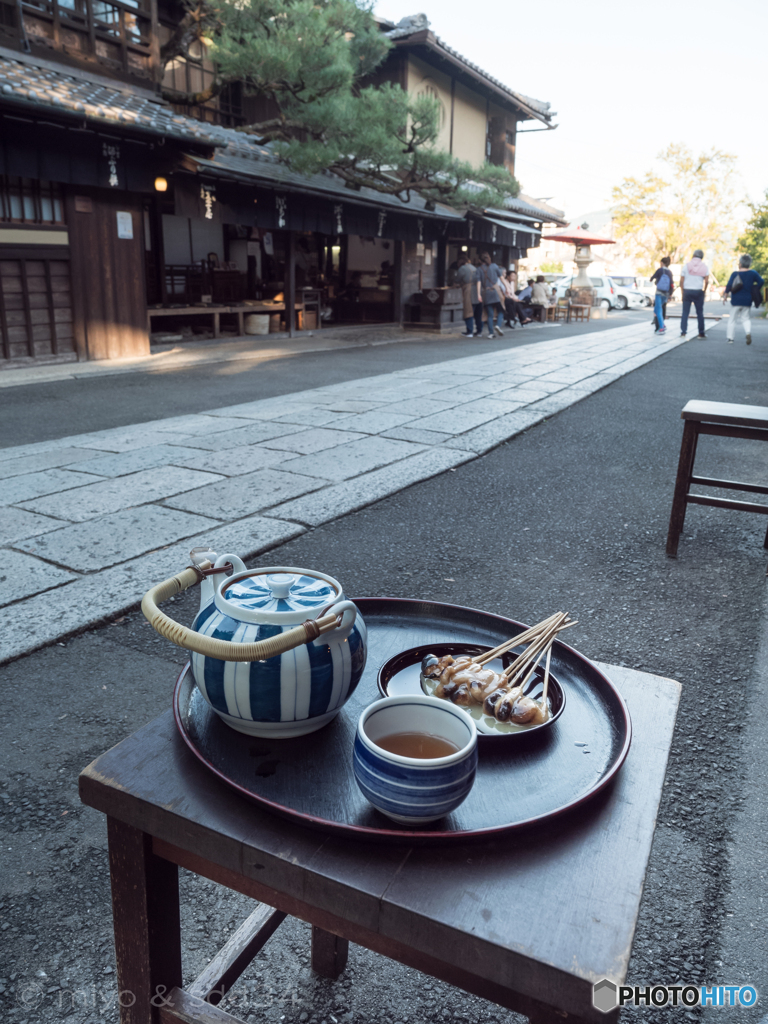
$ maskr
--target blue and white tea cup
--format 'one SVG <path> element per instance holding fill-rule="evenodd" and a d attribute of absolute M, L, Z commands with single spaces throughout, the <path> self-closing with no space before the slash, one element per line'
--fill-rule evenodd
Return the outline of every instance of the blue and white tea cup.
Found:
<path fill-rule="evenodd" d="M 438 820 L 458 807 L 468 795 L 474 782 L 477 764 L 477 734 L 474 720 L 462 710 L 447 702 L 424 695 L 389 696 L 373 703 L 360 715 L 354 744 L 353 767 L 355 778 L 364 796 L 380 812 L 399 823 L 418 825 Z M 415 733 L 442 738 L 458 748 L 455 753 L 433 758 L 417 758 L 390 752 L 377 745 L 377 740 L 397 733 Z"/>

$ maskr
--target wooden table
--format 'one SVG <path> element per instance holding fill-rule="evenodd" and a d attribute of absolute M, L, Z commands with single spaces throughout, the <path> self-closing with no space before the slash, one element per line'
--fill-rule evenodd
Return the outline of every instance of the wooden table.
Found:
<path fill-rule="evenodd" d="M 703 434 L 744 439 L 768 441 L 768 407 L 692 400 L 688 402 L 681 412 L 684 426 L 667 541 L 666 552 L 669 557 L 676 557 L 680 535 L 684 525 L 687 503 L 764 514 L 768 514 L 768 505 L 690 493 L 690 486 L 696 485 L 768 495 L 768 485 L 718 479 L 693 475 L 699 435 Z M 763 546 L 768 549 L 768 529 Z"/>
<path fill-rule="evenodd" d="M 308 830 L 262 811 L 229 790 L 197 762 L 178 737 L 170 710 L 94 761 L 80 776 L 80 799 L 107 815 L 119 991 L 135 995 L 122 1001 L 122 1024 L 189 1022 L 232 1024 L 237 1019 L 202 1000 L 209 992 L 216 1003 L 288 913 L 312 924 L 312 968 L 332 978 L 344 968 L 349 940 L 523 1014 L 537 1024 L 617 1021 L 618 1012 L 603 1014 L 592 1007 L 592 984 L 606 976 L 619 985 L 625 978 L 680 692 L 677 682 L 623 668 L 602 666 L 627 700 L 633 720 L 632 748 L 614 786 L 578 809 L 545 825 L 491 841 L 440 847 L 389 846 L 354 842 Z M 177 865 L 262 902 L 193 985 L 183 991 Z"/>

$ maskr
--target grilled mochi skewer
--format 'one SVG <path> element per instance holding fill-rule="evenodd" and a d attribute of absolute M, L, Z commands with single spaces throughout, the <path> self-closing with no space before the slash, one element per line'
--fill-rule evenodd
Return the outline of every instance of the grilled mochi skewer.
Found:
<path fill-rule="evenodd" d="M 433 654 L 426 655 L 422 661 L 422 675 L 439 680 L 434 695 L 465 707 L 482 703 L 484 712 L 499 721 L 517 724 L 541 724 L 549 719 L 549 710 L 546 700 L 546 688 L 541 701 L 536 701 L 524 692 L 542 656 L 547 653 L 547 665 L 545 687 L 548 680 L 551 648 L 557 633 L 575 623 L 568 620 L 568 614 L 559 612 L 494 649 L 474 657 L 445 655 L 440 658 Z M 486 667 L 487 663 L 506 651 L 528 642 L 528 647 L 501 674 Z"/>

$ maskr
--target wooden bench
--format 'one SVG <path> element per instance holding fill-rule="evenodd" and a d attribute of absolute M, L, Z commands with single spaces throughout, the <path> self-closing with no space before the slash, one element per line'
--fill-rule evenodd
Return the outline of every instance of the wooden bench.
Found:
<path fill-rule="evenodd" d="M 759 513 L 768 515 L 768 505 L 690 493 L 691 485 L 698 485 L 768 495 L 768 486 L 695 476 L 694 465 L 699 434 L 768 441 L 768 408 L 764 407 L 694 400 L 687 403 L 681 414 L 684 424 L 682 441 L 668 534 L 666 552 L 669 557 L 676 557 L 679 539 L 684 523 L 688 503 Z M 768 549 L 768 531 L 763 545 Z"/>
<path fill-rule="evenodd" d="M 258 314 L 269 314 L 285 312 L 285 303 L 268 303 L 266 304 L 222 306 L 188 306 L 172 308 L 147 308 L 147 315 L 148 332 L 152 334 L 152 319 L 158 317 L 169 317 L 208 316 L 213 318 L 213 332 L 216 339 L 220 338 L 220 318 L 222 314 L 236 314 L 238 336 L 244 336 L 244 315 L 253 313 Z M 304 312 L 304 303 L 296 302 L 295 307 L 296 311 Z"/>

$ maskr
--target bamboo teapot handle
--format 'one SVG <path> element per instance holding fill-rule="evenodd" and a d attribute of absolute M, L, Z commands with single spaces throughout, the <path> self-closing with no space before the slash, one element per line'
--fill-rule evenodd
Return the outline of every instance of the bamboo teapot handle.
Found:
<path fill-rule="evenodd" d="M 265 660 L 307 643 L 332 630 L 351 627 L 356 610 L 352 602 L 344 601 L 338 602 L 323 613 L 318 619 L 306 621 L 293 629 L 255 643 L 239 643 L 205 636 L 175 621 L 158 608 L 157 604 L 202 582 L 212 567 L 210 561 L 203 561 L 200 566 L 189 566 L 180 573 L 153 587 L 145 594 L 141 604 L 141 610 L 148 622 L 160 635 L 181 647 L 203 655 L 225 661 L 248 662 Z"/>

